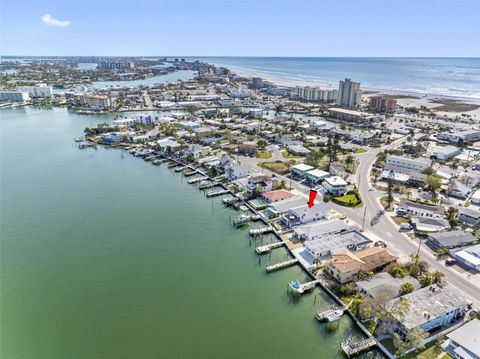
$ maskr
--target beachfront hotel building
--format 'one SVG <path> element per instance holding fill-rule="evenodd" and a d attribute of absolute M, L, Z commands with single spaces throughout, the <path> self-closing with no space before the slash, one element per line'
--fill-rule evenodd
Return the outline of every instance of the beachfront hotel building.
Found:
<path fill-rule="evenodd" d="M 17 103 L 25 102 L 29 100 L 29 96 L 28 92 L 24 91 L 14 90 L 6 90 L 4 91 L 0 91 L 0 102 L 4 102 Z"/>
<path fill-rule="evenodd" d="M 311 87 L 307 86 L 303 87 L 297 86 L 294 93 L 297 98 L 308 101 L 316 101 L 329 102 L 337 100 L 338 91 L 334 89 L 321 89 L 318 87 Z"/>
<path fill-rule="evenodd" d="M 351 79 L 345 78 L 345 80 L 339 81 L 339 85 L 337 103 L 338 105 L 348 107 L 353 107 L 358 105 L 361 101 L 361 96 L 362 94 L 360 88 L 360 83 L 351 81 Z"/>
<path fill-rule="evenodd" d="M 369 107 L 371 110 L 385 112 L 394 112 L 396 108 L 397 104 L 397 103 L 396 99 L 391 98 L 387 97 L 377 96 L 372 96 L 369 100 Z"/>

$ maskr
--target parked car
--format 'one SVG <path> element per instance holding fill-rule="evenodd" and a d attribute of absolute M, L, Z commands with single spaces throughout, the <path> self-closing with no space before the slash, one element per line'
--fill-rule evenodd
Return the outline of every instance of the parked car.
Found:
<path fill-rule="evenodd" d="M 445 261 L 445 265 L 447 266 L 451 266 L 455 264 L 456 262 L 456 260 L 454 259 L 448 259 Z"/>
<path fill-rule="evenodd" d="M 405 231 L 412 230 L 413 226 L 412 228 L 411 224 L 407 223 L 403 223 L 400 225 L 400 229 L 403 230 L 407 230 Z"/>
<path fill-rule="evenodd" d="M 374 244 L 374 246 L 379 247 L 386 248 L 387 246 L 388 245 L 384 242 L 380 240 L 381 241 L 376 241 Z"/>

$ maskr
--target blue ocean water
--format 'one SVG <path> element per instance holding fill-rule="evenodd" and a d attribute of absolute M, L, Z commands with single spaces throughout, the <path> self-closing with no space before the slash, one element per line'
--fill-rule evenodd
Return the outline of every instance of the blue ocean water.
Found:
<path fill-rule="evenodd" d="M 317 82 L 320 84 L 337 86 L 339 80 L 348 77 L 361 82 L 363 88 L 382 90 L 386 92 L 402 92 L 468 99 L 480 101 L 480 58 L 344 58 L 332 57 L 328 58 L 296 57 L 206 57 L 198 59 L 218 65 L 222 65 L 232 70 L 247 74 L 264 76 L 268 79 L 286 83 L 293 81 Z"/>

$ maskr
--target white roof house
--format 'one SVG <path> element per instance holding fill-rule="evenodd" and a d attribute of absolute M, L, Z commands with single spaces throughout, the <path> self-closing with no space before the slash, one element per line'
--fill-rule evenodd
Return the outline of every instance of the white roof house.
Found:
<path fill-rule="evenodd" d="M 468 247 L 458 250 L 453 253 L 453 257 L 459 262 L 470 268 L 477 270 L 480 270 L 480 244 Z"/>
<path fill-rule="evenodd" d="M 302 178 L 304 178 L 307 172 L 314 169 L 314 168 L 315 167 L 304 164 L 300 163 L 302 164 L 299 164 L 292 166 L 291 171 L 294 174 Z"/>
<path fill-rule="evenodd" d="M 347 191 L 347 182 L 340 177 L 338 176 L 331 176 L 333 177 L 329 177 L 324 180 L 323 185 L 328 191 L 330 193 L 335 196 L 339 196 L 344 195 Z"/>
<path fill-rule="evenodd" d="M 330 173 L 319 169 L 314 169 L 307 172 L 306 175 L 307 180 L 313 183 L 317 183 L 322 180 L 330 176 Z"/>
<path fill-rule="evenodd" d="M 460 150 L 456 147 L 451 145 L 446 145 L 448 146 L 433 146 L 433 148 L 431 152 L 434 157 L 439 160 L 444 161 L 451 159 L 451 158 L 460 154 Z"/>
<path fill-rule="evenodd" d="M 290 198 L 275 202 L 270 204 L 269 207 L 272 211 L 279 213 L 283 213 L 287 211 L 291 208 L 297 207 L 305 204 L 308 203 L 307 199 L 302 196 L 295 196 Z M 313 203 L 318 203 L 318 200 Z"/>
<path fill-rule="evenodd" d="M 430 166 L 431 162 L 430 160 L 423 158 L 412 158 L 404 157 L 400 156 L 388 155 L 386 160 L 386 164 L 402 168 L 404 168 L 420 172 L 429 166 Z"/>
<path fill-rule="evenodd" d="M 307 241 L 312 240 L 326 236 L 329 236 L 353 229 L 343 221 L 333 219 L 331 220 L 320 221 L 312 224 L 303 225 L 295 228 L 294 231 L 294 237 L 298 240 L 303 240 Z"/>
<path fill-rule="evenodd" d="M 409 308 L 402 314 L 393 314 L 397 321 L 392 325 L 392 329 L 407 336 L 412 329 L 419 328 L 424 331 L 430 331 L 447 324 L 453 323 L 458 315 L 464 314 L 470 304 L 462 295 L 450 286 L 444 287 L 438 284 L 434 284 L 405 295 L 400 298 L 405 299 L 410 303 Z M 400 299 L 394 299 L 387 303 L 387 306 L 391 306 Z"/>
<path fill-rule="evenodd" d="M 471 200 L 472 204 L 479 205 L 480 203 L 480 190 L 476 190 L 478 191 L 475 191 L 472 195 L 470 199 Z"/>
<path fill-rule="evenodd" d="M 283 219 L 287 226 L 291 228 L 302 224 L 306 224 L 328 218 L 329 211 L 329 207 L 327 203 L 322 201 L 315 203 L 313 207 L 308 207 L 307 202 L 299 206 L 291 208 L 283 215 Z"/>
<path fill-rule="evenodd" d="M 325 258 L 332 253 L 343 249 L 358 250 L 370 247 L 374 242 L 363 234 L 355 230 L 344 232 L 338 234 L 334 234 L 330 236 L 326 236 L 305 242 L 305 248 L 314 258 Z"/>
<path fill-rule="evenodd" d="M 466 359 L 476 359 L 480 358 L 480 320 L 474 319 L 452 332 L 447 334 L 447 344 L 442 347 L 455 358 Z"/>

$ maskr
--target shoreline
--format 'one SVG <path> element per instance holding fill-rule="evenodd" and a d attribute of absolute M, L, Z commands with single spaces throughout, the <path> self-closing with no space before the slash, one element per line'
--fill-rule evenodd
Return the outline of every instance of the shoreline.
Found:
<path fill-rule="evenodd" d="M 259 77 L 268 82 L 274 85 L 284 87 L 306 86 L 319 87 L 326 89 L 335 89 L 338 87 L 338 83 L 332 83 L 326 80 L 307 78 L 304 79 L 272 74 L 267 74 L 261 71 L 233 66 L 229 65 L 217 64 L 227 68 L 237 75 L 248 78 L 255 77 Z M 459 96 L 420 92 L 422 91 L 396 89 L 392 88 L 378 87 L 366 87 L 362 86 L 365 95 L 376 95 L 383 95 L 403 97 L 409 97 L 431 101 L 434 100 L 452 100 L 462 103 L 478 105 L 480 106 L 480 97 Z"/>

